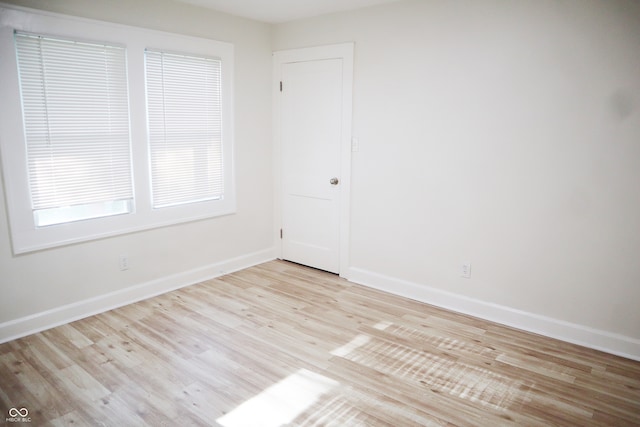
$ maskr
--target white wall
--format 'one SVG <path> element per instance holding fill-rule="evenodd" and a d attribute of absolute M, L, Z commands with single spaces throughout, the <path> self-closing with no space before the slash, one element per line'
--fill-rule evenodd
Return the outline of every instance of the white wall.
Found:
<path fill-rule="evenodd" d="M 630 0 L 518 1 L 484 0 L 414 0 L 277 25 L 274 34 L 274 50 L 355 41 L 354 135 L 360 139 L 360 152 L 353 153 L 352 176 L 351 268 L 360 278 L 390 290 L 410 286 L 453 293 L 467 300 L 483 303 L 489 318 L 492 304 L 553 320 L 558 327 L 567 322 L 590 333 L 590 328 L 627 343 L 640 359 L 640 104 L 640 2 Z M 460 264 L 466 261 L 473 263 L 471 279 L 460 278 Z"/>
<path fill-rule="evenodd" d="M 497 0 L 409 0 L 382 6 L 271 26 L 164 0 L 55 1 L 11 0 L 15 4 L 97 19 L 231 42 L 235 44 L 235 101 L 238 214 L 13 257 L 5 209 L 0 210 L 0 337 L 27 316 L 112 292 L 127 292 L 140 284 L 195 278 L 220 268 L 270 256 L 273 245 L 273 209 L 271 123 L 271 50 L 355 41 L 354 135 L 360 138 L 360 151 L 353 154 L 350 272 L 359 278 L 401 293 L 419 295 L 422 288 L 427 296 L 457 295 L 459 301 L 484 302 L 484 309 L 509 310 L 584 328 L 586 345 L 608 347 L 588 340 L 604 334 L 629 346 L 628 354 L 640 359 L 640 138 L 640 3 L 632 0 L 501 1 Z M 120 253 L 128 253 L 132 269 L 120 273 L 117 260 Z M 472 262 L 472 279 L 458 277 L 461 262 Z M 250 254 L 234 264 L 224 261 Z"/>
<path fill-rule="evenodd" d="M 79 315 L 86 309 L 100 309 L 104 304 L 117 303 L 124 298 L 138 296 L 215 274 L 221 269 L 237 267 L 273 257 L 273 211 L 270 77 L 271 73 L 271 26 L 199 8 L 161 0 L 121 0 L 103 1 L 59 0 L 46 2 L 23 0 L 10 3 L 78 16 L 231 42 L 235 49 L 235 140 L 237 195 L 237 213 L 233 215 L 79 244 L 17 256 L 12 255 L 6 211 L 4 205 L 0 210 L 0 342 L 13 334 L 20 334 L 26 328 L 40 328 L 44 323 L 62 320 L 69 315 Z M 103 300 L 25 322 L 25 317 L 115 292 L 122 296 Z M 131 268 L 124 272 L 119 271 L 118 258 L 120 254 L 128 254 Z M 151 285 L 132 293 L 133 285 Z"/>

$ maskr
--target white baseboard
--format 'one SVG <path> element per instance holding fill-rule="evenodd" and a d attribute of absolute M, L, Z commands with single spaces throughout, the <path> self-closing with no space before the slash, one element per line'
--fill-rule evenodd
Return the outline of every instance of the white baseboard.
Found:
<path fill-rule="evenodd" d="M 352 282 L 436 306 L 527 331 L 631 359 L 640 361 L 640 340 L 633 338 L 551 318 L 471 298 L 396 278 L 386 276 L 367 270 L 351 267 L 345 276 Z"/>
<path fill-rule="evenodd" d="M 494 322 L 639 361 L 640 361 L 640 340 L 633 338 L 551 318 L 471 298 L 362 269 L 350 267 L 345 275 L 350 281 L 397 295 Z M 276 255 L 275 249 L 267 249 L 154 280 L 113 292 L 13 320 L 0 324 L 0 343 L 6 342 L 142 300 L 275 259 Z"/>
<path fill-rule="evenodd" d="M 90 316 L 197 283 L 275 259 L 276 255 L 275 248 L 271 248 L 175 274 L 129 287 L 118 291 L 108 293 L 38 313 L 13 320 L 0 324 L 0 343 L 6 342 Z"/>

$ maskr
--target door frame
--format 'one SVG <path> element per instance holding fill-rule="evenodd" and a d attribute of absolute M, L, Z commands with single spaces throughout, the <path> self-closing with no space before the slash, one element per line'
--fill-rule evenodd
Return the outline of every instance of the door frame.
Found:
<path fill-rule="evenodd" d="M 280 127 L 281 111 L 280 83 L 282 74 L 282 66 L 287 63 L 329 59 L 342 59 L 342 119 L 340 153 L 340 197 L 339 204 L 340 208 L 339 217 L 339 275 L 346 278 L 349 264 L 350 210 L 352 130 L 353 69 L 354 51 L 354 42 L 277 51 L 273 53 L 273 79 L 272 90 L 273 108 L 274 168 L 275 187 L 274 232 L 278 258 L 282 259 L 282 241 L 279 233 L 282 228 L 282 159 L 281 131 Z"/>

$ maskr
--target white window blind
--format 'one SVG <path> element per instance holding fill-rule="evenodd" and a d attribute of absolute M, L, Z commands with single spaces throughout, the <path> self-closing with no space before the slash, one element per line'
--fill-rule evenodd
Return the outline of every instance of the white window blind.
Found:
<path fill-rule="evenodd" d="M 146 74 L 149 141 L 153 207 L 158 208 L 223 198 L 222 114 L 221 61 L 217 59 L 151 50 L 146 50 Z"/>
<path fill-rule="evenodd" d="M 128 98 L 125 49 L 121 47 L 57 39 L 16 32 L 15 38 L 25 126 L 29 182 L 32 206 L 36 227 L 132 212 L 133 204 Z"/>

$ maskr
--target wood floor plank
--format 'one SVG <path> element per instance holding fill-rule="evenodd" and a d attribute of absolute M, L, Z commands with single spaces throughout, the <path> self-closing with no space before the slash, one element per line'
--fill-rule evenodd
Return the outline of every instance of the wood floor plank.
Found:
<path fill-rule="evenodd" d="M 0 345 L 0 410 L 7 415 L 10 408 L 27 408 L 33 425 L 56 426 L 142 426 L 185 425 L 235 427 L 239 425 L 340 426 L 610 426 L 640 425 L 640 363 L 478 319 L 350 283 L 332 274 L 282 261 L 273 261 Z"/>

